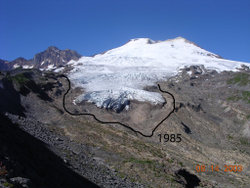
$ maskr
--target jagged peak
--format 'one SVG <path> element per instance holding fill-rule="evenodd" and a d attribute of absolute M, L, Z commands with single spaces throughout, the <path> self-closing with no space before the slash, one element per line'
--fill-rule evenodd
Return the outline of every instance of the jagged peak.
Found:
<path fill-rule="evenodd" d="M 54 46 L 49 46 L 46 50 L 47 51 L 59 51 L 61 50 L 56 47 Z"/>
<path fill-rule="evenodd" d="M 29 61 L 23 57 L 19 57 L 14 60 L 15 61 Z"/>

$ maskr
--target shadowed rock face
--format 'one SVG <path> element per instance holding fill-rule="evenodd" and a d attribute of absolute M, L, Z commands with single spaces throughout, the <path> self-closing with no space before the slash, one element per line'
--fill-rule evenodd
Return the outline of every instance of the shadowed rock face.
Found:
<path fill-rule="evenodd" d="M 25 113 L 25 108 L 22 106 L 19 92 L 15 89 L 12 82 L 6 78 L 5 78 L 1 80 L 0 83 L 2 87 L 0 87 L 0 99 L 1 97 L 0 113 L 2 113 L 3 114 L 7 112 L 13 114 L 21 116 L 25 116 L 24 111 Z"/>
<path fill-rule="evenodd" d="M 191 134 L 191 130 L 190 129 L 185 123 L 181 122 L 182 126 L 183 125 L 185 133 L 190 134 Z"/>
<path fill-rule="evenodd" d="M 0 160 L 6 168 L 7 172 L 6 179 L 10 179 L 14 177 L 24 177 L 29 179 L 30 183 L 29 187 L 34 187 L 38 188 L 45 187 L 58 188 L 67 187 L 74 187 L 78 188 L 85 187 L 98 187 L 98 186 L 77 174 L 70 169 L 66 166 L 62 159 L 57 156 L 48 149 L 45 144 L 27 133 L 18 128 L 18 126 L 14 124 L 4 116 L 0 114 L 0 119 L 1 123 L 0 130 Z"/>
<path fill-rule="evenodd" d="M 0 70 L 6 71 L 4 70 L 10 70 L 12 66 L 11 67 L 11 63 L 8 62 L 8 61 L 0 59 Z"/>
<path fill-rule="evenodd" d="M 0 58 L 0 70 L 11 70 L 19 67 L 28 68 L 32 68 L 49 69 L 53 67 L 56 68 L 64 65 L 70 61 L 71 60 L 77 60 L 82 56 L 75 51 L 67 49 L 65 50 L 61 50 L 53 46 L 52 46 L 47 49 L 46 50 L 35 55 L 33 59 L 28 60 L 24 58 L 20 57 L 14 60 L 9 62 L 10 61 L 1 60 Z"/>
<path fill-rule="evenodd" d="M 53 65 L 54 67 L 58 67 L 64 65 L 71 60 L 78 60 L 81 56 L 76 52 L 68 49 L 64 50 L 60 50 L 57 48 L 52 46 L 47 49 L 47 50 L 42 52 L 35 55 L 33 59 L 34 67 L 37 68 L 41 68 L 45 69 L 48 68 L 49 65 Z"/>
<path fill-rule="evenodd" d="M 10 75 L 3 78 L 0 82 L 1 85 L 0 90 L 0 96 L 1 100 L 0 113 L 5 114 L 6 112 L 9 113 L 25 117 L 25 109 L 22 105 L 21 100 L 21 95 L 26 96 L 31 92 L 35 94 L 41 99 L 45 101 L 52 102 L 52 98 L 50 98 L 46 92 L 50 90 L 54 87 L 52 83 L 47 83 L 43 85 L 38 84 L 33 80 L 31 72 L 25 72 L 20 74 L 14 75 Z M 15 88 L 14 84 L 18 84 L 19 89 Z"/>
<path fill-rule="evenodd" d="M 184 169 L 181 169 L 177 171 L 176 175 L 179 177 L 183 177 L 185 181 L 184 182 L 180 181 L 179 182 L 184 184 L 186 188 L 193 188 L 199 186 L 200 182 L 201 182 L 199 178 L 195 175 L 190 173 Z"/>

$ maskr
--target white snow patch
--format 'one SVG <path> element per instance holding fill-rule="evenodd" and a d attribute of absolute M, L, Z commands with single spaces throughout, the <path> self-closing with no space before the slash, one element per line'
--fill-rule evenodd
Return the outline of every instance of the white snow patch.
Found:
<path fill-rule="evenodd" d="M 31 69 L 35 66 L 31 65 L 25 65 L 21 67 L 24 69 Z"/>
<path fill-rule="evenodd" d="M 76 99 L 74 99 L 72 103 L 75 105 L 78 105 L 76 103 Z"/>
<path fill-rule="evenodd" d="M 47 65 L 49 66 L 45 69 L 47 70 L 51 70 L 56 68 L 55 65 L 51 64 L 53 65 Z"/>
<path fill-rule="evenodd" d="M 61 67 L 56 69 L 53 71 L 57 73 L 63 71 L 64 69 L 64 67 Z"/>
<path fill-rule="evenodd" d="M 20 67 L 20 65 L 16 64 L 15 63 L 13 67 L 16 68 Z"/>
<path fill-rule="evenodd" d="M 130 110 L 129 109 L 129 105 L 126 105 L 125 108 L 126 111 Z"/>
<path fill-rule="evenodd" d="M 99 54 L 93 57 L 83 57 L 76 61 L 71 60 L 68 64 L 75 68 L 69 73 L 69 77 L 75 85 L 84 88 L 86 93 L 76 98 L 76 101 L 84 100 L 95 103 L 99 107 L 104 107 L 107 100 L 111 99 L 121 103 L 125 100 L 130 100 L 147 101 L 156 104 L 164 102 L 163 98 L 159 93 L 151 92 L 143 90 L 144 87 L 154 85 L 158 81 L 166 79 L 174 75 L 178 74 L 179 71 L 186 66 L 197 65 L 203 65 L 207 69 L 215 70 L 219 72 L 224 71 L 237 71 L 236 67 L 240 67 L 242 63 L 249 66 L 250 64 L 217 58 L 216 55 L 201 48 L 189 42 L 182 38 L 177 38 L 173 40 L 161 41 L 153 41 L 150 39 L 143 38 L 131 40 L 123 46 L 110 50 L 103 54 Z"/>
<path fill-rule="evenodd" d="M 187 71 L 187 73 L 190 77 L 192 75 L 192 71 Z"/>

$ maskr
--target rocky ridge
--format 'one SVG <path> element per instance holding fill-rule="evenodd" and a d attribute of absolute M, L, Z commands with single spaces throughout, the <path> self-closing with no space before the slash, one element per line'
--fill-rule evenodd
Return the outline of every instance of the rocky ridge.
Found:
<path fill-rule="evenodd" d="M 67 49 L 65 50 L 61 50 L 56 47 L 52 46 L 51 46 L 46 49 L 46 50 L 35 55 L 34 58 L 28 60 L 24 58 L 20 57 L 12 61 L 0 60 L 0 70 L 10 70 L 14 69 L 19 68 L 29 69 L 34 68 L 42 70 L 52 70 L 60 67 L 65 65 L 71 60 L 77 60 L 82 56 L 75 51 Z"/>

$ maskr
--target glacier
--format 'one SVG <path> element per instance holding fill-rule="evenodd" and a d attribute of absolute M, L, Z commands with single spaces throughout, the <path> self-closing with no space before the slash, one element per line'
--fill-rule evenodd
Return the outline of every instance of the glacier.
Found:
<path fill-rule="evenodd" d="M 68 64 L 74 68 L 72 69 L 68 75 L 75 87 L 80 87 L 84 89 L 84 93 L 75 99 L 76 104 L 85 101 L 93 103 L 98 107 L 116 110 L 122 108 L 128 109 L 129 101 L 134 100 L 144 102 L 148 102 L 154 105 L 159 104 L 163 104 L 166 100 L 157 92 L 150 92 L 143 89 L 147 86 L 153 86 L 156 82 L 167 79 L 172 76 L 176 75 L 181 68 L 193 65 L 202 65 L 209 70 L 216 70 L 217 72 L 226 71 L 236 71 L 243 64 L 249 66 L 249 64 L 241 62 L 223 59 L 219 56 L 213 53 L 206 51 L 195 44 L 181 37 L 164 41 L 156 41 L 146 38 L 133 39 L 122 46 L 108 51 L 104 53 L 89 57 L 84 56 L 77 61 L 70 61 Z"/>

